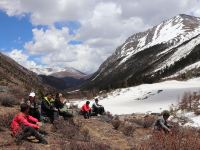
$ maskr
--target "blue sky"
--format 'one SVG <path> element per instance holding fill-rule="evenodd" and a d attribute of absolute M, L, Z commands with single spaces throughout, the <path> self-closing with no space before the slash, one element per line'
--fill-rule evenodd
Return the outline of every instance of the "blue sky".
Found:
<path fill-rule="evenodd" d="M 32 38 L 32 25 L 29 21 L 29 18 L 27 17 L 18 17 L 12 16 L 14 17 L 9 17 L 8 15 L 1 11 L 0 12 L 0 48 L 6 50 L 10 50 L 15 48 L 20 49 L 22 49 L 24 43 L 31 40 Z"/>
<path fill-rule="evenodd" d="M 138 1 L 126 0 L 126 2 L 117 0 L 76 0 L 78 1 L 70 0 L 30 0 L 26 1 L 22 0 L 0 0 L 0 51 L 9 56 L 28 69 L 32 68 L 53 67 L 57 68 L 72 67 L 86 73 L 91 73 L 96 71 L 103 61 L 105 61 L 115 50 L 119 46 L 130 36 L 135 33 L 143 31 L 165 20 L 182 13 L 189 14 L 200 17 L 200 0 L 156 0 L 152 1 L 142 0 Z"/>

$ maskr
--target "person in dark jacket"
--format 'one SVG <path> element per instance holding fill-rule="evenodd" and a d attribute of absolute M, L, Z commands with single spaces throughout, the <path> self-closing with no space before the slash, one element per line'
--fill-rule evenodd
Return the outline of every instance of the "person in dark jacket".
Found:
<path fill-rule="evenodd" d="M 99 101 L 96 97 L 95 101 L 92 106 L 92 114 L 95 116 L 99 115 L 97 114 L 104 115 L 102 114 L 106 111 L 104 111 L 104 107 L 98 103 Z"/>
<path fill-rule="evenodd" d="M 60 116 L 64 116 L 63 117 L 66 121 L 68 118 L 72 118 L 74 116 L 72 114 L 68 112 L 66 104 L 65 106 L 64 103 L 62 101 L 62 94 L 61 93 L 57 93 L 56 96 L 54 105 L 58 110 Z"/>
<path fill-rule="evenodd" d="M 29 97 L 27 101 L 26 102 L 29 106 L 29 115 L 34 117 L 38 119 L 38 120 L 42 119 L 40 117 L 40 113 L 38 105 L 35 98 L 35 93 L 33 92 L 32 91 L 29 95 Z"/>
<path fill-rule="evenodd" d="M 81 113 L 84 117 L 85 119 L 89 119 L 91 116 L 91 109 L 89 105 L 90 103 L 91 102 L 87 101 L 86 102 L 81 108 Z"/>
<path fill-rule="evenodd" d="M 170 115 L 169 111 L 166 110 L 162 112 L 162 116 L 156 120 L 154 127 L 155 130 L 160 131 L 164 131 L 166 133 L 170 133 L 171 131 L 172 126 L 168 124 L 168 121 L 167 121 Z"/>
<path fill-rule="evenodd" d="M 21 112 L 16 115 L 12 121 L 10 128 L 11 128 L 12 134 L 16 139 L 17 144 L 20 144 L 22 141 L 23 140 L 30 136 L 35 136 L 37 140 L 38 139 L 40 143 L 47 144 L 47 141 L 43 138 L 39 132 L 39 129 L 42 124 L 35 118 L 29 115 L 28 114 L 29 110 L 29 106 L 25 103 L 24 103 L 20 105 L 21 111 Z"/>
<path fill-rule="evenodd" d="M 51 94 L 47 94 L 43 99 L 41 105 L 41 115 L 45 117 L 48 117 L 49 118 L 51 123 L 53 123 L 55 118 L 58 111 L 54 106 L 54 102 L 55 102 Z"/>

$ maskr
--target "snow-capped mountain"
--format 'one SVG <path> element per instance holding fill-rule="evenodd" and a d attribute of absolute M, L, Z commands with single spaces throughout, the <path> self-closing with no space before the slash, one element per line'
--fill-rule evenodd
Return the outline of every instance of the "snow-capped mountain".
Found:
<path fill-rule="evenodd" d="M 83 73 L 82 72 L 77 70 L 73 68 L 68 67 L 62 68 L 56 67 L 52 67 L 54 68 L 31 68 L 30 70 L 38 74 L 39 75 L 54 76 L 52 77 L 60 78 L 71 77 L 79 79 L 82 78 L 86 77 L 87 75 Z"/>
<path fill-rule="evenodd" d="M 127 39 L 124 44 L 118 47 L 113 55 L 108 58 L 100 67 L 98 71 L 94 74 L 89 82 L 85 86 L 86 88 L 96 86 L 100 88 L 113 88 L 125 86 L 129 85 L 133 85 L 145 82 L 154 82 L 166 77 L 174 74 L 189 66 L 200 61 L 200 18 L 195 17 L 183 14 L 181 14 L 163 22 L 160 24 L 151 28 L 144 32 L 137 33 Z"/>
<path fill-rule="evenodd" d="M 61 90 L 69 89 L 74 88 L 79 86 L 83 83 L 84 83 L 86 79 L 88 79 L 89 76 L 73 68 L 66 67 L 64 68 L 59 68 L 53 67 L 55 68 L 31 68 L 32 71 L 38 74 L 42 81 L 42 82 L 55 88 Z"/>
<path fill-rule="evenodd" d="M 64 68 L 66 69 L 64 70 L 50 74 L 52 76 L 59 78 L 71 77 L 77 79 L 79 79 L 87 77 L 87 75 L 73 68 L 66 68 L 68 69 Z"/>
<path fill-rule="evenodd" d="M 30 70 L 38 74 L 39 75 L 49 75 L 57 72 L 64 71 L 66 70 L 63 68 L 57 68 L 53 67 L 55 68 L 30 68 Z"/>

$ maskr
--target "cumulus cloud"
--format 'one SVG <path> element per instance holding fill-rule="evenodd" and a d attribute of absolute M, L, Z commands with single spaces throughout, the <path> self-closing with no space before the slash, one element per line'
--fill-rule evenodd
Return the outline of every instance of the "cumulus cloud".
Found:
<path fill-rule="evenodd" d="M 33 40 L 25 44 L 25 48 L 28 52 L 29 53 L 35 55 L 39 55 L 41 59 L 41 64 L 44 64 L 45 66 L 56 67 L 64 67 L 68 66 L 69 67 L 73 67 L 87 73 L 94 72 L 96 68 L 100 65 L 107 55 L 105 54 L 106 52 L 102 48 L 96 49 L 87 44 L 83 44 L 73 45 L 69 44 L 70 40 L 73 39 L 73 35 L 69 35 L 68 29 L 64 27 L 60 29 L 57 29 L 53 27 L 45 30 L 43 29 L 33 29 Z"/>
<path fill-rule="evenodd" d="M 94 72 L 105 59 L 114 52 L 116 48 L 124 42 L 128 37 L 137 32 L 142 31 L 167 19 L 181 13 L 192 14 L 200 17 L 200 8 L 198 8 L 200 2 L 197 0 L 156 0 L 152 1 L 142 0 L 125 0 L 127 1 L 118 0 L 54 0 L 0 0 L 0 9 L 6 12 L 10 16 L 20 16 L 29 15 L 33 25 L 47 25 L 48 29 L 34 27 L 33 31 L 33 39 L 25 44 L 24 48 L 28 54 L 39 56 L 41 63 L 50 66 L 56 66 L 63 67 L 68 66 L 73 67 L 85 72 Z M 70 35 L 68 27 L 65 26 L 60 28 L 55 28 L 55 23 L 64 22 L 75 21 L 81 24 L 75 35 Z M 71 40 L 76 40 L 81 41 L 81 44 L 75 45 L 69 44 Z"/>
<path fill-rule="evenodd" d="M 22 65 L 27 68 L 39 68 L 43 67 L 41 65 L 37 65 L 34 61 L 30 60 L 29 61 L 29 56 L 25 54 L 24 54 L 22 50 L 14 49 L 13 50 L 7 53 L 5 53 L 5 54 L 13 59 L 21 65 Z"/>

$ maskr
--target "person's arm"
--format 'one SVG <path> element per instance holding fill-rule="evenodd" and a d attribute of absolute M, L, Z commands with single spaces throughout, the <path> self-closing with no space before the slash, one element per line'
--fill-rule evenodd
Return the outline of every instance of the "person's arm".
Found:
<path fill-rule="evenodd" d="M 38 119 L 35 118 L 29 115 L 28 118 L 28 120 L 35 123 L 39 122 Z"/>
<path fill-rule="evenodd" d="M 88 106 L 87 108 L 87 105 L 84 105 L 83 108 L 84 111 L 88 111 L 87 112 L 91 110 L 92 109 Z"/>
<path fill-rule="evenodd" d="M 98 104 L 94 102 L 94 104 L 93 102 L 94 107 L 99 108 L 102 106 Z"/>
<path fill-rule="evenodd" d="M 20 124 L 27 126 L 34 127 L 32 128 L 38 129 L 40 127 L 38 125 L 34 124 L 33 124 L 29 122 L 28 121 L 25 117 L 20 117 Z"/>
<path fill-rule="evenodd" d="M 159 122 L 162 128 L 163 128 L 168 131 L 170 131 L 170 129 L 164 124 L 163 120 L 160 119 Z"/>

